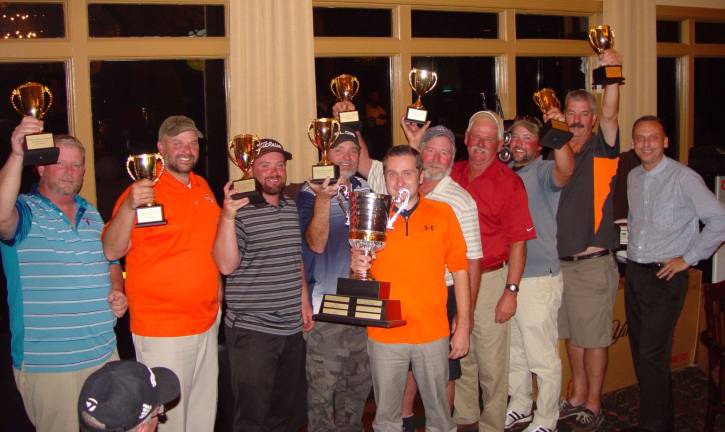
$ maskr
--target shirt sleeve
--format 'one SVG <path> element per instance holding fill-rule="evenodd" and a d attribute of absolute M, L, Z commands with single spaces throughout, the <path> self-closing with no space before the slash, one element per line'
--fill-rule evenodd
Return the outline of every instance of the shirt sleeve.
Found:
<path fill-rule="evenodd" d="M 691 170 L 687 169 L 680 180 L 685 196 L 691 203 L 699 219 L 705 226 L 696 238 L 691 248 L 683 255 L 683 259 L 690 265 L 694 265 L 701 260 L 709 258 L 720 246 L 725 240 L 725 209 L 722 204 L 706 186 L 701 177 Z"/>
<path fill-rule="evenodd" d="M 305 272 L 305 277 L 309 287 L 310 295 L 315 285 L 314 275 L 315 261 L 315 254 L 308 246 L 305 233 L 312 219 L 314 212 L 315 195 L 311 190 L 303 189 L 298 195 L 296 201 L 300 225 L 302 244 L 302 256 Z"/>
<path fill-rule="evenodd" d="M 30 230 L 32 223 L 32 214 L 30 208 L 21 196 L 19 196 L 15 203 L 15 207 L 18 213 L 18 220 L 14 237 L 8 240 L 3 240 L 3 243 L 9 246 L 13 246 L 22 242 L 27 236 Z"/>
<path fill-rule="evenodd" d="M 600 127 L 599 129 L 596 138 L 593 143 L 595 145 L 593 151 L 595 157 L 600 157 L 613 158 L 618 156 L 620 151 L 620 132 L 618 128 L 617 132 L 614 145 L 614 146 L 607 145 Z"/>
<path fill-rule="evenodd" d="M 368 176 L 367 181 L 372 191 L 379 194 L 387 194 L 387 188 L 385 183 L 383 165 L 381 161 L 376 160 L 372 160 L 372 164 Z"/>
<path fill-rule="evenodd" d="M 451 273 L 462 270 L 468 270 L 468 263 L 466 243 L 459 222 L 450 206 L 446 205 L 443 208 L 448 228 L 446 237 L 446 266 Z"/>
<path fill-rule="evenodd" d="M 543 186 L 544 189 L 548 191 L 555 192 L 560 191 L 562 188 L 556 185 L 553 176 L 553 170 L 555 161 L 550 161 L 546 160 L 539 164 L 537 172 L 539 184 Z"/>
<path fill-rule="evenodd" d="M 467 249 L 467 259 L 478 259 L 483 257 L 482 245 L 478 220 L 478 212 L 476 204 L 472 197 L 466 200 L 466 205 L 461 211 L 459 222 L 463 234 Z"/>
<path fill-rule="evenodd" d="M 507 199 L 502 212 L 504 232 L 507 238 L 509 244 L 514 242 L 531 240 L 536 238 L 536 231 L 530 213 L 528 206 L 528 199 L 524 184 L 520 177 L 515 174 L 511 181 L 510 194 Z"/>

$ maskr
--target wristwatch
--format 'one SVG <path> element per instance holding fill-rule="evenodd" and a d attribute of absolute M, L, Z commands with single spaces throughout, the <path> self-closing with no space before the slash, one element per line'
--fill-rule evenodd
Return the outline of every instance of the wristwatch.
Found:
<path fill-rule="evenodd" d="M 519 287 L 518 285 L 513 283 L 510 283 L 505 285 L 505 289 L 510 292 L 513 293 L 518 293 L 519 291 Z"/>

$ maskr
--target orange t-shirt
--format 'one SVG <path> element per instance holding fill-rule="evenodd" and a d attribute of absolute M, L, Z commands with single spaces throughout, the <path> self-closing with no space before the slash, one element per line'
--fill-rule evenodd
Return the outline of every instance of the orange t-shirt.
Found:
<path fill-rule="evenodd" d="M 451 272 L 467 269 L 466 244 L 458 221 L 453 211 L 447 204 L 427 199 L 421 197 L 419 203 L 407 221 L 400 215 L 396 221 L 393 229 L 387 231 L 385 248 L 377 252 L 377 256 L 372 265 L 372 275 L 376 280 L 390 282 L 390 299 L 400 299 L 403 319 L 407 321 L 406 325 L 392 329 L 368 327 L 369 338 L 381 343 L 425 343 L 449 336 L 450 330 L 446 312 L 447 292 L 445 281 L 445 271 L 446 265 Z"/>
<path fill-rule="evenodd" d="M 209 329 L 216 319 L 218 311 L 220 275 L 211 254 L 220 210 L 206 180 L 190 172 L 190 187 L 183 184 L 168 172 L 164 172 L 155 186 L 155 201 L 163 206 L 166 225 L 139 228 L 134 226 L 131 236 L 131 247 L 126 256 L 126 281 L 125 288 L 130 310 L 130 328 L 133 333 L 141 336 L 164 337 L 184 336 L 202 333 Z M 114 206 L 114 215 L 128 193 L 128 188 L 120 197 Z"/>

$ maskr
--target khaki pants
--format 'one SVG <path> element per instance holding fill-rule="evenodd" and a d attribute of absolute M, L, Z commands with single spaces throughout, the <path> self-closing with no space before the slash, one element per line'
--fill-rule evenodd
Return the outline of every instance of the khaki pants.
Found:
<path fill-rule="evenodd" d="M 504 428 L 508 388 L 508 372 L 510 337 L 510 321 L 499 325 L 495 321 L 495 307 L 504 290 L 508 269 L 506 265 L 502 268 L 482 275 L 474 317 L 474 326 L 471 338 L 471 347 L 468 355 L 461 360 L 462 375 L 455 383 L 454 420 L 459 424 L 468 424 L 478 421 L 480 431 L 501 432 Z M 478 386 L 480 381 L 484 407 L 482 413 L 479 408 Z"/>
<path fill-rule="evenodd" d="M 217 405 L 218 370 L 218 344 L 217 339 L 219 319 L 209 329 L 201 334 L 179 337 L 146 337 L 133 334 L 133 339 L 137 360 L 143 363 L 150 368 L 160 366 L 171 369 L 179 378 L 181 390 L 180 402 L 167 412 L 167 423 L 159 424 L 158 431 L 163 432 L 180 432 L 213 431 L 215 421 Z"/>
<path fill-rule="evenodd" d="M 509 394 L 511 398 L 508 409 L 521 413 L 530 413 L 532 408 L 532 373 L 536 374 L 538 391 L 534 416 L 532 424 L 543 426 L 552 430 L 556 429 L 559 410 L 558 405 L 561 386 L 561 363 L 558 351 L 558 341 L 557 318 L 563 290 L 563 282 L 561 273 L 556 275 L 522 278 L 517 301 L 517 311 L 512 321 L 511 332 L 510 366 L 509 377 Z"/>
<path fill-rule="evenodd" d="M 13 369 L 16 386 L 22 398 L 27 415 L 35 427 L 37 432 L 78 432 L 79 428 L 77 404 L 81 388 L 88 376 L 102 367 L 104 363 L 96 366 L 72 372 L 50 373 L 28 373 L 21 370 Z M 107 361 L 119 360 L 115 351 Z"/>

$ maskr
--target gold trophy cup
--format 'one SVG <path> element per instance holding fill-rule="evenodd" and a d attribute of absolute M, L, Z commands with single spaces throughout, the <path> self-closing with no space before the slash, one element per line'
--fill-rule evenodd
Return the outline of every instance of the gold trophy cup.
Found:
<path fill-rule="evenodd" d="M 52 105 L 53 101 L 53 97 L 52 93 L 48 87 L 42 84 L 34 82 L 28 82 L 13 89 L 10 95 L 10 101 L 14 109 L 22 116 L 31 116 L 37 119 L 43 119 Z M 60 150 L 55 146 L 52 133 L 37 133 L 25 135 L 24 146 L 24 158 L 23 163 L 25 166 L 32 165 L 41 165 L 56 164 Z"/>
<path fill-rule="evenodd" d="M 330 184 L 336 182 L 340 175 L 340 171 L 339 166 L 333 164 L 328 158 L 328 153 L 340 133 L 340 123 L 336 120 L 332 118 L 319 118 L 310 122 L 308 129 L 308 136 L 313 145 L 320 151 L 321 155 L 320 162 L 312 167 L 312 177 L 311 181 L 317 183 L 323 183 L 325 178 L 330 178 Z"/>
<path fill-rule="evenodd" d="M 614 47 L 614 33 L 608 25 L 601 25 L 590 29 L 588 35 L 590 46 L 597 55 L 601 55 L 606 49 L 610 49 Z M 622 65 L 604 65 L 593 70 L 593 84 L 601 86 L 613 84 L 620 84 L 624 82 L 624 78 L 622 74 Z"/>
<path fill-rule="evenodd" d="M 436 85 L 438 80 L 436 73 L 425 69 L 419 69 L 413 68 L 409 74 L 409 83 L 414 92 L 418 95 L 416 102 L 409 106 L 406 113 L 406 121 L 423 124 L 427 121 L 428 113 L 425 109 L 422 103 L 422 96 L 430 92 Z"/>
<path fill-rule="evenodd" d="M 336 97 L 338 101 L 347 101 L 351 102 L 358 92 L 360 87 L 359 81 L 355 76 L 347 74 L 341 74 L 331 80 L 330 85 L 330 90 Z M 358 112 L 355 110 L 351 111 L 339 112 L 339 123 L 349 125 L 355 130 L 360 130 L 361 126 Z"/>
<path fill-rule="evenodd" d="M 250 134 L 240 134 L 233 137 L 228 148 L 228 155 L 230 159 L 242 172 L 242 177 L 232 182 L 235 192 L 231 197 L 235 199 L 249 198 L 252 204 L 261 203 L 263 199 L 258 189 L 256 181 L 250 173 L 254 160 L 254 149 L 258 145 L 260 140 L 256 135 Z"/>
<path fill-rule="evenodd" d="M 549 119 L 543 126 L 540 131 L 540 143 L 542 146 L 554 149 L 559 149 L 569 141 L 573 135 L 570 131 L 567 123 L 561 121 L 556 119 Z M 561 104 L 556 95 L 555 91 L 549 88 L 543 88 L 533 94 L 533 100 L 543 114 L 547 113 L 550 109 L 554 108 L 561 109 Z"/>
<path fill-rule="evenodd" d="M 137 181 L 141 179 L 147 179 L 157 183 L 163 172 L 165 167 L 162 155 L 156 153 L 132 155 L 127 158 L 126 165 L 127 172 L 133 181 Z M 164 225 L 168 222 L 164 219 L 163 205 L 153 202 L 137 208 L 136 209 L 137 227 L 143 227 Z"/>

